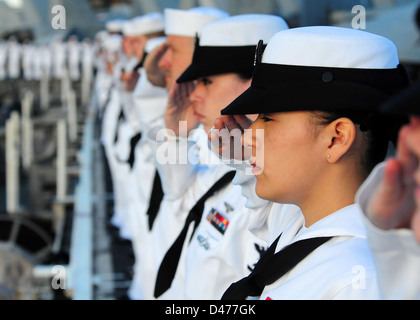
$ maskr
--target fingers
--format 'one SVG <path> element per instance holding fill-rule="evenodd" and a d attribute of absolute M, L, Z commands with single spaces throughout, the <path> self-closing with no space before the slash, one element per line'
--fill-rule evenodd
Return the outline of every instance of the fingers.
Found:
<path fill-rule="evenodd" d="M 215 122 L 214 123 L 214 129 L 221 130 L 227 127 L 225 127 L 225 122 L 220 118 L 216 118 Z"/>
<path fill-rule="evenodd" d="M 168 47 L 167 48 L 166 42 L 156 49 L 149 54 L 147 56 L 144 63 L 144 67 L 146 70 L 147 78 L 153 85 L 164 88 L 167 84 L 166 85 L 165 72 L 161 69 L 159 64 Z"/>
<path fill-rule="evenodd" d="M 154 58 L 158 61 L 165 53 L 168 48 L 168 46 L 166 42 L 162 44 L 154 51 Z"/>
<path fill-rule="evenodd" d="M 417 166 L 418 161 L 411 150 L 409 136 L 411 130 L 410 126 L 404 126 L 400 131 L 398 140 L 397 153 L 397 158 L 402 165 L 403 169 L 403 178 L 406 179 L 412 178 L 414 172 Z"/>
<path fill-rule="evenodd" d="M 233 116 L 227 115 L 221 115 L 220 119 L 223 121 L 226 127 L 229 131 L 231 131 L 235 129 L 237 129 L 241 130 L 241 128 L 239 124 L 238 124 Z"/>
<path fill-rule="evenodd" d="M 190 98 L 189 98 L 192 91 L 191 83 L 180 83 L 182 84 L 175 83 L 173 87 L 175 88 L 174 95 L 174 101 L 178 108 L 185 108 L 191 104 Z"/>
<path fill-rule="evenodd" d="M 403 193 L 404 185 L 402 181 L 402 164 L 396 159 L 389 159 L 386 163 L 383 179 L 374 193 L 369 202 L 367 208 L 367 215 L 374 225 L 385 230 L 397 227 L 401 225 L 401 221 L 405 221 L 408 215 L 405 211 L 399 209 L 404 207 L 404 204 L 407 200 Z"/>
<path fill-rule="evenodd" d="M 145 65 L 146 69 L 150 67 L 151 68 L 157 68 L 158 64 L 159 61 L 166 51 L 168 47 L 166 43 L 164 43 L 158 47 L 147 56 L 145 60 Z"/>
<path fill-rule="evenodd" d="M 190 96 L 195 89 L 195 83 L 192 81 L 188 82 L 187 82 L 183 85 L 185 85 L 186 93 L 186 94 L 189 98 Z"/>
<path fill-rule="evenodd" d="M 392 199 L 398 196 L 400 192 L 404 187 L 403 169 L 401 163 L 395 159 L 391 159 L 387 161 L 385 168 L 383 184 L 382 187 L 382 191 L 387 199 Z"/>
<path fill-rule="evenodd" d="M 226 127 L 229 131 L 231 131 L 235 129 L 239 129 L 242 132 L 247 129 L 251 126 L 253 122 L 249 118 L 244 115 L 236 115 L 232 116 L 228 115 L 221 115 L 220 119 L 223 121 Z"/>
<path fill-rule="evenodd" d="M 247 116 L 243 115 L 234 115 L 234 118 L 236 122 L 242 129 L 242 131 L 249 128 L 252 124 L 253 123 Z"/>

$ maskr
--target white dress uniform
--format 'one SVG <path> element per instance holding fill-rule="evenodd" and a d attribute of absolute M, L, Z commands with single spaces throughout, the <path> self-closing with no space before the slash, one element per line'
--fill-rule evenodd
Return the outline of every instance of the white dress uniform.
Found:
<path fill-rule="evenodd" d="M 278 244 L 276 252 L 288 245 L 300 240 L 318 237 L 332 236 L 332 239 L 315 250 L 284 276 L 265 288 L 260 298 L 265 300 L 270 299 L 276 300 L 293 299 L 376 299 L 380 298 L 374 263 L 366 238 L 366 234 L 360 211 L 356 205 L 350 205 L 326 217 L 308 228 L 302 226 L 292 241 L 282 241 L 282 235 Z M 340 253 L 345 252 L 345 259 Z"/>
<path fill-rule="evenodd" d="M 154 294 L 157 272 L 161 262 L 166 253 L 180 233 L 190 210 L 195 204 L 215 182 L 232 169 L 219 163 L 218 158 L 213 164 L 209 164 L 205 154 L 201 152 L 202 157 L 204 160 L 202 166 L 196 166 L 178 162 L 180 155 L 185 158 L 188 153 L 194 158 L 199 155 L 193 150 L 205 150 L 207 147 L 205 143 L 205 134 L 204 130 L 197 130 L 202 137 L 199 141 L 202 145 L 197 149 L 197 144 L 193 141 L 189 141 L 185 138 L 173 139 L 169 138 L 167 141 L 159 143 L 155 141 L 157 127 L 149 131 L 147 139 L 150 139 L 150 144 L 157 159 L 156 165 L 161 179 L 164 196 L 152 230 L 152 246 L 154 262 L 153 267 L 153 274 L 149 274 L 149 287 L 151 291 L 145 294 L 146 299 L 154 299 Z M 181 257 L 179 261 L 177 275 L 184 275 L 184 265 L 185 253 L 189 241 L 185 241 Z M 167 150 L 166 164 L 161 164 L 159 158 Z M 186 239 L 191 239 L 191 229 L 187 235 Z"/>
<path fill-rule="evenodd" d="M 11 39 L 8 43 L 8 75 L 10 79 L 17 79 L 20 77 L 21 69 L 21 60 L 22 50 L 21 46 L 15 39 Z"/>
<path fill-rule="evenodd" d="M 113 183 L 114 199 L 114 211 L 110 222 L 115 226 L 120 229 L 120 236 L 125 239 L 130 239 L 131 235 L 127 223 L 127 210 L 126 191 L 124 187 L 125 181 L 130 169 L 126 160 L 130 152 L 129 139 L 132 135 L 132 129 L 130 123 L 120 118 L 120 114 L 124 114 L 122 109 L 124 100 L 124 84 L 120 81 L 123 68 L 127 65 L 128 59 L 120 52 L 122 40 L 120 35 L 112 35 L 105 41 L 106 53 L 108 59 L 113 65 L 113 73 L 111 78 L 105 77 L 106 81 L 102 82 L 101 91 L 104 92 L 107 85 L 111 86 L 104 95 L 98 94 L 99 103 L 106 104 L 102 122 L 101 140 L 104 146 L 111 173 Z M 118 137 L 117 141 L 114 140 Z"/>
<path fill-rule="evenodd" d="M 73 81 L 78 81 L 80 78 L 80 72 L 81 48 L 80 44 L 77 39 L 78 38 L 71 38 L 66 45 L 69 73 L 70 79 Z"/>
<path fill-rule="evenodd" d="M 156 275 L 161 261 L 166 252 L 178 235 L 185 221 L 189 209 L 194 205 L 193 200 L 202 195 L 198 192 L 193 198 L 189 198 L 191 203 L 186 203 L 184 199 L 180 196 L 185 188 L 183 181 L 189 181 L 187 176 L 181 174 L 181 180 L 178 178 L 176 190 L 171 189 L 171 185 L 162 180 L 162 186 L 164 190 L 165 196 L 162 201 L 151 232 L 151 249 L 143 259 L 145 263 L 141 265 L 148 270 L 142 272 L 143 299 L 154 299 L 154 290 L 156 279 Z M 165 33 L 168 35 L 176 35 L 194 38 L 204 24 L 228 16 L 226 13 L 214 8 L 193 8 L 192 10 L 165 10 Z M 158 148 L 162 144 L 156 144 L 154 132 L 163 126 L 163 118 L 153 123 L 153 127 L 144 134 L 143 138 L 150 139 L 148 145 L 152 147 L 152 154 L 155 155 Z M 179 166 L 171 166 L 167 168 L 170 172 L 184 169 L 183 165 Z M 163 148 L 168 145 L 176 149 L 178 145 L 176 141 L 168 141 L 167 144 L 163 144 Z M 209 188 L 210 181 L 206 181 L 201 188 Z M 173 14 L 171 21 L 168 24 L 168 11 Z M 165 176 L 169 179 L 170 175 L 162 175 L 162 171 L 160 174 L 161 180 Z M 189 167 L 187 170 L 182 172 L 188 173 Z M 167 97 L 164 105 L 167 105 Z M 181 20 L 179 14 L 181 14 Z"/>
<path fill-rule="evenodd" d="M 49 45 L 45 45 L 40 48 L 41 62 L 42 76 L 46 77 L 46 79 L 50 79 L 52 70 L 52 56 L 51 49 Z"/>
<path fill-rule="evenodd" d="M 92 82 L 94 75 L 94 47 L 89 39 L 85 39 L 81 45 L 81 69 L 82 79 L 81 84 L 82 88 L 81 91 L 81 95 L 82 103 L 87 104 L 91 96 L 91 92 Z"/>
<path fill-rule="evenodd" d="M 130 141 L 132 137 L 140 132 L 140 126 L 133 109 L 132 93 L 121 90 L 120 95 L 120 101 L 122 113 L 124 114 L 124 119 L 118 123 L 117 132 L 118 130 L 118 141 L 113 146 L 118 168 L 117 171 L 117 184 L 113 187 L 120 192 L 122 197 L 121 204 L 124 208 L 122 212 L 125 214 L 121 216 L 120 227 L 120 234 L 122 238 L 128 239 L 132 239 L 133 235 L 131 225 L 131 220 L 129 212 L 130 200 L 132 198 L 131 194 L 135 192 L 129 182 L 129 178 L 131 174 L 131 169 L 128 162 L 131 150 L 130 145 Z"/>
<path fill-rule="evenodd" d="M 193 234 L 192 224 L 185 238 L 192 241 L 185 240 L 173 282 L 170 288 L 159 299 L 218 299 L 231 282 L 240 278 L 247 270 L 247 266 L 251 266 L 258 261 L 260 254 L 259 250 L 263 250 L 267 244 L 258 240 L 249 233 L 246 226 L 250 214 L 245 208 L 246 197 L 242 196 L 240 187 L 229 183 L 206 201 L 200 224 Z M 159 146 L 163 150 L 170 150 L 170 155 L 176 158 L 166 158 L 169 163 L 165 165 L 157 164 L 165 196 L 162 206 L 152 231 L 154 251 L 158 268 L 166 252 L 178 236 L 184 224 L 189 211 L 196 203 L 212 186 L 218 180 L 233 169 L 225 165 L 207 148 L 207 135 L 203 129 L 199 127 L 193 135 L 196 142 L 186 141 L 183 150 L 179 140 L 170 139 Z M 198 165 L 184 164 L 179 164 L 179 158 L 175 150 L 181 148 L 183 155 L 190 154 L 190 162 L 194 153 L 197 157 Z M 243 246 L 251 248 L 253 254 L 246 252 Z M 235 238 L 244 240 L 231 244 Z M 157 150 L 157 156 L 162 154 Z M 244 263 L 244 258 L 249 260 Z M 240 249 L 233 244 L 239 245 Z"/>
<path fill-rule="evenodd" d="M 130 139 L 140 131 L 140 127 L 135 112 L 132 97 L 132 92 L 126 92 L 123 81 L 117 80 L 119 84 L 115 87 L 119 92 L 119 102 L 121 113 L 123 117 L 117 121 L 117 142 L 112 144 L 113 153 L 116 160 L 114 163 L 116 166 L 115 170 L 116 174 L 114 188 L 115 192 L 119 194 L 116 205 L 119 209 L 116 215 L 111 219 L 120 229 L 120 236 L 124 239 L 132 239 L 132 234 L 130 224 L 130 218 L 128 209 L 131 189 L 129 184 L 127 184 L 127 180 L 130 174 L 131 169 L 127 161 L 130 154 Z M 124 54 L 117 65 L 116 69 L 119 76 L 123 70 L 132 70 L 137 63 L 136 59 L 126 57 Z"/>
<path fill-rule="evenodd" d="M 123 170 L 128 171 L 128 165 L 124 163 L 119 163 L 116 157 L 117 153 L 115 146 L 115 140 L 118 130 L 119 117 L 122 110 L 121 99 L 122 85 L 120 79 L 121 69 L 121 65 L 120 61 L 115 63 L 116 60 L 111 60 L 113 63 L 113 74 L 109 77 L 105 78 L 110 81 L 103 83 L 100 88 L 102 93 L 107 89 L 109 91 L 104 94 L 105 98 L 101 102 L 101 93 L 98 94 L 99 103 L 104 103 L 104 111 L 101 126 L 101 141 L 104 147 L 106 157 L 109 164 L 110 172 L 112 180 L 114 192 L 114 211 L 111 222 L 114 226 L 119 227 L 121 226 L 124 207 L 123 195 L 118 187 L 119 183 L 118 179 L 119 175 Z M 121 36 L 111 36 L 106 43 L 108 57 L 112 57 L 117 55 L 118 48 L 121 48 Z M 109 89 L 106 85 L 110 85 Z"/>
<path fill-rule="evenodd" d="M 181 275 L 177 274 L 172 286 L 163 297 L 173 299 L 219 299 L 231 283 L 248 275 L 267 248 L 267 243 L 263 240 L 256 237 L 248 231 L 250 218 L 255 212 L 245 207 L 246 200 L 241 194 L 239 185 L 224 189 L 216 196 L 206 202 L 200 225 L 197 229 L 186 252 L 185 263 L 185 273 Z M 181 288 L 180 293 L 175 290 Z M 218 225 L 219 220 L 224 221 Z M 176 284 L 181 281 L 180 286 Z"/>
<path fill-rule="evenodd" d="M 202 194 L 205 190 L 204 186 L 210 187 L 209 180 L 214 181 L 216 172 L 219 177 L 231 170 L 236 170 L 235 177 L 231 184 L 206 201 L 200 224 L 193 235 L 191 226 L 185 239 L 191 238 L 191 242 L 185 242 L 174 279 L 171 287 L 159 299 L 220 299 L 230 284 L 248 275 L 274 237 L 285 226 L 295 225 L 297 229 L 302 226 L 303 218 L 300 209 L 292 205 L 275 204 L 257 197 L 255 193 L 255 177 L 248 174 L 245 169 L 249 164 L 232 167 L 222 164 L 219 159 L 208 149 L 207 136 L 203 130 L 194 138 L 198 141 L 196 145 L 190 145 L 190 150 L 196 149 L 200 163 L 214 163 L 212 167 L 202 171 L 197 169 L 197 176 L 189 180 L 188 189 L 181 187 L 181 193 L 185 194 L 183 202 L 174 202 L 174 208 L 178 204 L 183 211 L 186 204 L 191 207 L 194 203 L 190 198 L 199 198 L 194 193 L 201 189 Z M 180 227 L 176 230 L 167 227 L 173 223 L 179 224 L 185 221 L 186 214 L 179 210 L 179 213 L 163 212 L 159 214 L 157 226 L 162 230 L 153 230 L 156 241 L 161 233 L 170 234 L 174 240 L 179 233 Z M 185 169 L 176 171 L 180 178 L 185 175 Z M 175 182 L 173 188 L 177 187 L 175 175 L 171 180 Z M 268 229 L 267 220 L 271 226 L 278 226 Z M 256 228 L 251 232 L 247 230 L 251 227 Z M 170 146 L 167 150 L 174 150 Z M 164 222 L 168 223 L 165 228 Z"/>
<path fill-rule="evenodd" d="M 144 288 L 151 284 L 148 280 L 153 264 L 152 243 L 149 222 L 149 218 L 147 214 L 151 198 L 156 170 L 154 154 L 146 136 L 149 129 L 157 125 L 162 123 L 167 102 L 167 93 L 166 89 L 153 86 L 148 80 L 145 69 L 141 67 L 139 80 L 133 94 L 134 106 L 136 113 L 135 117 L 139 120 L 142 137 L 135 147 L 135 159 L 134 164 L 127 181 L 128 188 L 130 193 L 129 204 L 129 213 L 132 223 L 130 223 L 135 260 L 133 280 L 128 293 L 130 299 L 136 300 L 140 300 L 144 299 L 144 292 L 152 292 L 154 287 Z M 165 38 L 151 38 L 146 42 L 145 51 L 146 53 L 150 52 L 159 45 L 165 41 Z"/>
<path fill-rule="evenodd" d="M 257 211 L 264 211 L 268 209 L 266 204 L 252 209 L 246 207 L 247 199 L 242 193 L 242 187 L 232 182 L 206 201 L 199 225 L 193 235 L 187 235 L 187 239 L 192 236 L 189 246 L 184 249 L 171 287 L 162 295 L 160 299 L 220 299 L 230 284 L 248 275 L 267 247 L 267 242 L 258 238 L 248 231 L 250 220 Z M 252 72 L 256 44 L 261 39 L 268 42 L 274 33 L 289 28 L 281 17 L 266 15 L 241 15 L 209 23 L 201 29 L 200 47 L 196 47 L 192 64 L 178 80 L 183 79 L 186 75 L 195 73 L 196 67 L 195 61 L 204 60 L 206 56 L 198 54 L 209 48 L 214 52 L 213 60 L 217 63 L 207 62 L 208 75 L 212 75 L 212 67 L 219 68 L 225 63 L 229 65 L 224 69 L 220 69 L 218 73 L 229 73 L 250 68 Z M 208 149 L 208 143 L 207 134 L 203 131 L 198 135 L 200 139 L 194 147 L 198 146 L 199 159 L 206 164 L 206 157 L 215 165 L 228 170 L 235 170 L 227 166 Z M 238 69 L 231 69 L 235 62 L 228 59 L 223 53 L 230 50 L 240 50 L 248 47 L 245 57 L 249 57 L 249 61 L 239 63 Z M 216 181 L 211 172 L 204 172 L 201 178 L 212 181 Z M 191 76 L 190 81 L 204 75 Z M 192 185 L 186 190 L 200 187 Z"/>
<path fill-rule="evenodd" d="M 43 60 L 42 53 L 42 48 L 38 46 L 34 46 L 33 50 L 32 63 L 32 69 L 33 73 L 32 75 L 34 80 L 40 81 L 42 77 L 42 68 Z"/>
<path fill-rule="evenodd" d="M 53 42 L 52 47 L 53 65 L 53 77 L 56 79 L 62 79 L 64 75 L 64 73 L 66 69 L 66 49 L 65 45 L 62 41 L 61 39 L 55 39 Z"/>
<path fill-rule="evenodd" d="M 412 230 L 406 229 L 382 230 L 373 225 L 366 216 L 366 209 L 368 202 L 384 175 L 384 164 L 379 164 L 360 188 L 356 196 L 356 201 L 364 214 L 364 222 L 366 227 L 368 240 L 373 256 L 375 262 L 381 297 L 383 299 L 420 299 L 420 246 Z"/>
<path fill-rule="evenodd" d="M 85 75 L 89 76 L 91 79 L 93 75 L 94 59 L 94 48 L 91 42 L 87 40 L 83 40 L 81 50 L 82 54 L 81 59 L 82 70 L 82 74 Z"/>
<path fill-rule="evenodd" d="M 101 140 L 104 147 L 105 155 L 108 162 L 113 189 L 114 201 L 113 213 L 112 215 L 111 222 L 115 227 L 119 228 L 122 223 L 121 218 L 123 214 L 124 207 L 123 196 L 120 188 L 114 188 L 119 184 L 118 177 L 120 171 L 124 170 L 128 171 L 128 165 L 124 166 L 121 168 L 115 155 L 115 149 L 113 145 L 118 124 L 118 120 L 121 110 L 119 91 L 113 88 L 110 93 L 110 99 L 104 111 L 102 122 Z"/>
<path fill-rule="evenodd" d="M 350 29 L 333 27 L 305 27 L 282 31 L 273 36 L 261 57 L 256 60 L 257 64 L 251 88 L 221 111 L 223 115 L 270 113 L 331 109 L 339 111 L 356 110 L 368 114 L 378 112 L 378 105 L 391 93 L 389 89 L 381 87 L 381 95 L 362 90 L 375 84 L 387 74 L 386 84 L 394 89 L 404 86 L 404 72 L 400 69 L 396 47 L 388 39 L 364 32 Z M 308 227 L 292 222 L 267 223 L 269 229 L 274 228 L 279 231 L 276 240 L 270 248 L 275 255 L 265 255 L 258 265 L 257 271 L 234 285 L 224 294 L 224 299 L 256 295 L 262 299 L 380 299 L 380 294 L 374 261 L 368 243 L 362 214 L 357 204 L 351 204 L 328 215 Z M 348 102 L 347 86 L 361 86 L 361 90 L 352 90 L 352 98 L 357 97 L 357 102 Z M 366 79 L 366 72 L 374 78 L 367 84 L 358 82 L 361 76 Z M 289 261 L 307 251 L 308 255 L 294 264 Z M 293 251 L 298 243 L 303 251 Z M 369 106 L 359 103 L 371 99 Z M 308 92 L 315 92 L 305 101 Z M 320 245 L 314 249 L 315 240 Z M 364 50 L 359 50 L 362 44 Z"/>
<path fill-rule="evenodd" d="M 103 113 L 107 104 L 108 104 L 110 96 L 111 88 L 113 84 L 113 75 L 108 72 L 106 59 L 107 53 L 104 45 L 104 51 L 98 54 L 96 62 L 97 73 L 95 79 L 94 85 L 94 89 L 96 96 L 98 107 L 100 117 L 103 117 Z"/>
<path fill-rule="evenodd" d="M 125 181 L 130 169 L 128 163 L 125 161 L 128 157 L 130 150 L 128 140 L 131 136 L 133 132 L 129 122 L 120 119 L 120 114 L 123 114 L 123 84 L 118 82 L 114 88 L 113 86 L 114 95 L 111 100 L 106 109 L 110 108 L 113 111 L 107 114 L 112 114 L 117 116 L 112 119 L 106 119 L 113 123 L 111 127 L 104 127 L 105 131 L 112 127 L 116 130 L 111 133 L 110 131 L 112 141 L 107 146 L 107 158 L 114 160 L 109 160 L 111 175 L 112 175 L 114 195 L 114 213 L 111 220 L 112 224 L 119 228 L 120 228 L 120 236 L 125 239 L 130 239 L 131 236 L 126 222 L 127 212 L 127 204 L 125 200 L 126 196 L 124 185 L 125 185 Z M 118 137 L 117 142 L 114 141 L 115 137 Z M 119 73 L 118 69 L 116 72 Z"/>
<path fill-rule="evenodd" d="M 139 136 L 142 130 L 138 116 L 134 99 L 134 92 L 123 89 L 121 94 L 122 98 L 122 107 L 125 121 L 119 126 L 122 130 L 119 134 L 118 145 L 124 144 L 123 149 L 128 148 L 128 154 L 124 155 L 123 161 L 129 161 L 130 152 L 135 151 L 131 149 L 133 143 L 132 139 Z M 121 231 L 125 233 L 125 237 L 132 239 L 139 230 L 136 223 L 138 212 L 136 208 L 130 209 L 136 202 L 139 193 L 137 180 L 142 178 L 142 176 L 136 176 L 135 170 L 130 169 L 126 176 L 121 180 L 125 182 L 120 187 L 125 189 L 124 195 L 127 208 L 127 215 L 125 218 L 127 221 Z M 126 22 L 123 26 L 123 32 L 124 36 L 138 36 L 150 34 L 156 32 L 163 32 L 164 28 L 164 24 L 163 15 L 159 13 L 150 13 L 133 19 Z M 127 57 L 124 67 L 126 73 L 131 73 L 139 63 L 137 56 Z M 152 89 L 151 93 L 153 94 L 157 92 Z M 144 232 L 143 228 L 140 232 Z M 141 94 L 147 94 L 147 92 Z"/>
<path fill-rule="evenodd" d="M 34 59 L 33 57 L 34 53 L 34 49 L 35 49 L 33 45 L 29 43 L 25 43 L 22 47 L 22 63 L 23 75 L 24 79 L 28 81 L 33 80 L 34 75 L 33 74 L 33 63 Z"/>

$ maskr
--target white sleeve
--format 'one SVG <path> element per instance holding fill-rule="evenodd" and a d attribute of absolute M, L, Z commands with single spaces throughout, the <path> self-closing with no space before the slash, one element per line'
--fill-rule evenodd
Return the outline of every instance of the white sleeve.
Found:
<path fill-rule="evenodd" d="M 382 179 L 384 172 L 384 164 L 378 165 L 359 190 L 356 196 L 356 201 L 364 214 L 364 219 L 369 243 L 375 262 L 382 298 L 387 299 L 420 299 L 420 246 L 411 229 L 406 229 L 382 230 L 373 225 L 366 216 L 366 209 L 368 201 Z"/>
<path fill-rule="evenodd" d="M 152 129 L 147 132 L 147 138 L 155 155 L 155 163 L 161 179 L 163 192 L 166 199 L 170 200 L 174 200 L 182 197 L 194 178 L 196 166 L 194 165 L 195 161 L 190 157 L 195 157 L 194 153 L 189 151 L 193 149 L 195 142 L 186 138 L 175 137 L 168 134 L 164 126 L 159 126 Z"/>

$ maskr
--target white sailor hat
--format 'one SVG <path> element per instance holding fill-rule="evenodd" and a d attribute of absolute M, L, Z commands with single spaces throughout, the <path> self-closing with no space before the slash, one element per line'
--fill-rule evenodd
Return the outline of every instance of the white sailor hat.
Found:
<path fill-rule="evenodd" d="M 221 112 L 225 115 L 244 114 L 269 113 L 310 110 L 349 111 L 359 111 L 368 113 L 378 111 L 380 103 L 386 100 L 392 94 L 407 86 L 409 81 L 406 71 L 399 63 L 397 49 L 391 41 L 384 37 L 358 30 L 346 28 L 322 26 L 323 27 L 307 27 L 291 29 L 279 32 L 271 39 L 264 52 L 261 59 L 257 59 L 257 64 L 254 72 L 252 86 Z"/>
<path fill-rule="evenodd" d="M 254 67 L 254 57 L 257 44 L 261 38 L 266 45 L 275 33 L 289 28 L 285 20 L 278 16 L 262 14 L 245 14 L 231 17 L 209 23 L 202 28 L 201 36 L 197 41 L 192 63 L 176 82 L 180 83 L 195 80 L 201 77 L 226 73 L 240 73 L 252 75 Z"/>
<path fill-rule="evenodd" d="M 222 10 L 216 8 L 206 7 L 197 7 L 187 10 L 172 9 L 168 8 L 164 10 L 165 20 L 165 34 L 168 35 L 188 37 L 194 38 L 198 34 L 200 34 L 202 27 L 208 23 L 227 17 L 230 15 Z"/>
<path fill-rule="evenodd" d="M 116 52 L 120 50 L 122 46 L 122 37 L 119 35 L 111 35 L 113 36 L 108 36 L 105 40 L 103 44 L 104 48 L 109 52 Z"/>
<path fill-rule="evenodd" d="M 123 26 L 126 21 L 126 20 L 119 19 L 115 19 L 107 22 L 105 26 L 107 31 L 110 33 L 121 33 L 123 29 Z"/>
<path fill-rule="evenodd" d="M 123 31 L 122 31 L 125 36 L 132 36 L 145 35 L 158 32 L 164 32 L 164 19 L 163 14 L 156 12 L 153 13 L 150 13 L 145 15 L 136 17 L 126 22 L 123 26 Z"/>
<path fill-rule="evenodd" d="M 145 45 L 145 49 L 144 47 L 145 52 L 149 53 L 156 49 L 159 46 L 166 42 L 166 37 L 154 37 L 156 38 L 152 38 L 148 39 Z"/>

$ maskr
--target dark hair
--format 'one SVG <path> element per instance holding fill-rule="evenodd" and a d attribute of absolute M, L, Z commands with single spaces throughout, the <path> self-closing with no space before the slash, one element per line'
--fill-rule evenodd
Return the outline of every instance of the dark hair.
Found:
<path fill-rule="evenodd" d="M 318 124 L 322 125 L 326 125 L 342 117 L 348 118 L 355 124 L 360 126 L 360 129 L 365 136 L 365 148 L 362 150 L 360 158 L 364 176 L 367 177 L 369 174 L 377 164 L 385 160 L 388 150 L 389 142 L 392 142 L 396 147 L 397 143 L 398 133 L 402 126 L 408 122 L 408 118 L 404 117 L 398 117 L 372 113 L 367 114 L 363 112 L 350 111 L 346 112 L 320 111 L 315 111 L 311 113 L 315 116 Z"/>
<path fill-rule="evenodd" d="M 240 79 L 244 81 L 247 81 L 251 79 L 253 75 L 253 72 L 249 71 L 251 72 L 237 72 L 235 73 L 239 78 Z"/>

